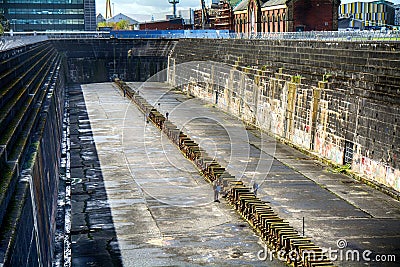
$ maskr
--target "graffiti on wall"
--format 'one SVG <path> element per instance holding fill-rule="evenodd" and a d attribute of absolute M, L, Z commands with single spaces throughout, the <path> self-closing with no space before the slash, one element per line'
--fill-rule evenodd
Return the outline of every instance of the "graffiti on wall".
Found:
<path fill-rule="evenodd" d="M 392 168 L 385 163 L 376 161 L 360 154 L 356 153 L 354 156 L 352 166 L 352 170 L 365 176 L 372 180 L 376 181 L 400 192 L 400 170 Z"/>
<path fill-rule="evenodd" d="M 318 87 L 301 84 L 294 84 L 288 81 L 286 76 L 279 76 L 264 78 L 259 77 L 260 82 L 256 85 L 251 83 L 240 73 L 231 69 L 227 70 L 217 87 L 213 83 L 214 76 L 211 69 L 201 68 L 201 72 L 195 69 L 191 72 L 186 69 L 184 70 L 190 74 L 184 79 L 190 83 L 182 90 L 187 91 L 195 96 L 215 104 L 217 102 L 218 107 L 238 117 L 245 121 L 253 123 L 262 129 L 280 137 L 285 137 L 294 144 L 308 149 L 312 149 L 320 156 L 330 160 L 337 164 L 343 164 L 346 140 L 353 145 L 353 140 L 348 140 L 338 134 L 348 120 L 351 109 L 351 103 L 336 99 L 330 94 L 329 87 L 324 83 Z M 400 170 L 392 167 L 396 157 L 394 154 L 388 163 L 376 161 L 370 158 L 368 154 L 362 155 L 359 150 L 353 155 L 352 170 L 373 180 L 396 190 L 400 192 Z M 292 95 L 290 95 L 289 84 L 293 85 Z M 175 73 L 175 67 L 169 71 Z M 215 99 L 218 92 L 218 101 Z M 353 120 L 357 123 L 360 120 Z M 170 81 L 176 78 L 172 77 Z"/>
<path fill-rule="evenodd" d="M 294 116 L 294 130 L 292 135 L 292 139 L 291 141 L 300 146 L 307 149 L 311 149 L 311 126 L 313 122 L 310 114 L 311 108 L 313 105 L 313 89 L 307 88 L 298 88 L 297 95 L 296 104 L 294 108 L 295 111 Z"/>
<path fill-rule="evenodd" d="M 322 125 L 318 125 L 315 140 L 315 144 L 314 148 L 316 152 L 317 152 L 322 156 L 333 161 L 334 162 L 338 164 L 342 164 L 343 160 L 344 152 L 341 148 L 339 144 L 340 144 L 340 138 L 332 134 L 327 133 Z"/>
<path fill-rule="evenodd" d="M 298 128 L 294 129 L 292 140 L 294 143 L 303 147 L 309 149 L 311 144 L 311 135 L 310 131 L 306 131 L 310 128 L 307 126 L 306 125 L 304 130 L 296 129 Z"/>
<path fill-rule="evenodd" d="M 282 109 L 280 101 L 275 99 L 273 100 L 269 99 L 268 102 L 266 102 L 259 106 L 262 106 L 263 113 L 262 117 L 263 121 L 259 123 L 262 125 L 262 128 L 274 134 L 279 136 L 283 136 L 284 130 L 283 124 L 284 118 L 284 110 Z"/>

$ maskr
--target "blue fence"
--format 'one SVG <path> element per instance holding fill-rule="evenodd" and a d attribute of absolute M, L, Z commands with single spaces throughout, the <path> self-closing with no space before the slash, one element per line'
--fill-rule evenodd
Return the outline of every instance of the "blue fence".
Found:
<path fill-rule="evenodd" d="M 269 33 L 238 33 L 226 30 L 146 30 L 140 30 L 136 31 L 111 31 L 106 34 L 103 34 L 103 37 L 118 38 L 163 38 L 167 39 L 182 38 L 193 38 L 216 39 L 246 39 L 277 40 L 313 40 L 336 41 L 359 41 L 364 42 L 377 41 L 381 41 L 385 42 L 390 41 L 400 41 L 400 31 L 350 31 L 327 31 L 291 32 Z"/>
<path fill-rule="evenodd" d="M 211 39 L 218 38 L 231 38 L 232 31 L 227 30 L 138 30 L 134 31 L 110 31 L 110 37 L 113 38 L 213 38 Z"/>
<path fill-rule="evenodd" d="M 304 32 L 261 33 L 237 33 L 226 30 L 138 30 L 136 31 L 106 31 L 84 32 L 73 31 L 69 32 L 64 31 L 56 32 L 7 32 L 0 36 L 0 51 L 1 51 L 24 45 L 49 39 L 107 39 L 112 38 L 147 39 L 169 39 L 192 38 L 215 39 L 249 39 L 272 40 L 318 40 L 322 41 L 361 42 L 400 42 L 400 31 L 330 31 L 320 32 L 316 31 Z"/>

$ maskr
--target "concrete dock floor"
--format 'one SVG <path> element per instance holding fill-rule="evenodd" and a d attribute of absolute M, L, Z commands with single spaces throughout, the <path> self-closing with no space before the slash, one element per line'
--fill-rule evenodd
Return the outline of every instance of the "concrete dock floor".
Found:
<path fill-rule="evenodd" d="M 129 266 L 194 266 L 198 265 L 233 266 L 284 266 L 276 260 L 261 261 L 256 257 L 263 245 L 251 229 L 223 200 L 214 204 L 211 186 L 205 182 L 192 163 L 185 159 L 176 147 L 150 123 L 146 122 L 143 114 L 110 83 L 83 85 L 71 90 L 71 131 L 72 177 L 76 179 L 72 192 L 72 257 L 74 265 L 85 266 L 107 266 L 111 264 Z M 256 130 L 246 128 L 240 121 L 204 102 L 187 96 L 160 83 L 132 84 L 146 99 L 163 113 L 169 112 L 169 119 L 185 132 L 231 173 L 250 184 L 256 182 L 260 185 L 259 196 L 270 203 L 282 218 L 287 219 L 299 232 L 303 231 L 303 216 L 305 223 L 305 235 L 311 237 L 317 245 L 336 250 L 338 259 L 335 263 L 340 266 L 388 266 L 395 263 L 373 261 L 376 255 L 395 255 L 397 263 L 400 262 L 400 203 L 382 193 L 343 175 L 331 172 L 328 167 Z M 372 262 L 351 259 L 347 261 L 345 251 L 357 251 L 361 254 L 367 250 L 373 251 L 368 257 Z"/>
<path fill-rule="evenodd" d="M 268 201 L 281 217 L 288 220 L 299 232 L 303 231 L 303 216 L 305 223 L 305 235 L 311 237 L 319 246 L 334 250 L 332 255 L 338 259 L 335 264 L 342 266 L 360 266 L 364 264 L 382 266 L 397 265 L 393 263 L 376 261 L 391 255 L 395 255 L 396 263 L 400 263 L 400 202 L 347 176 L 332 172 L 330 168 L 292 148 L 278 142 L 273 138 L 254 129 L 249 129 L 238 120 L 207 103 L 187 96 L 178 91 L 174 91 L 165 84 L 151 83 L 130 83 L 131 87 L 138 89 L 141 95 L 162 112 L 170 114 L 169 119 L 185 132 L 210 154 L 214 154 L 218 161 L 233 174 L 251 184 L 255 182 L 261 185 L 259 195 L 262 199 Z M 354 250 L 361 256 L 359 261 L 340 254 L 347 252 L 349 256 Z M 363 260 L 362 253 L 369 254 L 368 250 L 373 252 Z"/>
<path fill-rule="evenodd" d="M 142 113 L 131 104 L 111 83 L 83 85 L 79 88 L 70 89 L 71 103 L 71 127 L 75 135 L 71 137 L 72 147 L 73 177 L 76 181 L 72 189 L 72 263 L 76 266 L 220 266 L 285 266 L 277 260 L 261 261 L 257 256 L 264 246 L 259 238 L 237 214 L 221 198 L 221 203 L 214 202 L 212 189 L 195 168 L 168 139 L 162 137 L 160 131 L 151 124 L 146 122 Z M 80 142 L 91 144 L 95 147 L 82 146 Z"/>

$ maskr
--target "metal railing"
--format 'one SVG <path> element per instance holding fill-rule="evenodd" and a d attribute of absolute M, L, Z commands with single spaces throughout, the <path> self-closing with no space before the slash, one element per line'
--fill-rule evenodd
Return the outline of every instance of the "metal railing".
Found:
<path fill-rule="evenodd" d="M 316 31 L 304 32 L 265 33 L 233 33 L 228 31 L 210 30 L 172 30 L 168 31 L 112 31 L 78 32 L 74 31 L 68 32 L 64 31 L 56 32 L 7 32 L 2 36 L 0 36 L 0 51 L 6 50 L 25 45 L 50 39 L 104 39 L 115 38 L 122 39 L 126 38 L 133 39 L 190 39 L 196 38 L 207 39 L 238 39 L 261 40 L 295 40 L 326 41 L 357 42 L 396 42 L 400 41 L 400 31 L 334 31 L 320 32 Z"/>
<path fill-rule="evenodd" d="M 110 31 L 110 38 L 153 38 L 160 39 L 158 38 L 173 39 L 197 38 L 206 39 L 248 39 L 271 40 L 299 40 L 344 41 L 352 42 L 359 41 L 380 41 L 384 42 L 389 41 L 400 41 L 400 31 L 386 31 L 382 32 L 378 31 L 323 31 L 294 32 L 272 33 L 233 33 L 228 31 L 208 30 L 177 30 L 173 31 Z"/>
<path fill-rule="evenodd" d="M 8 35 L 4 36 L 0 36 L 0 51 L 8 50 L 19 47 L 47 40 L 49 38 L 45 35 L 21 35 L 11 36 Z"/>
<path fill-rule="evenodd" d="M 51 39 L 81 39 L 106 38 L 110 38 L 110 32 L 102 32 L 98 31 L 94 32 L 79 32 L 73 31 L 69 32 L 65 31 L 60 31 L 58 32 L 5 32 L 4 35 L 0 36 L 0 51 L 3 51 L 35 43 Z"/>
<path fill-rule="evenodd" d="M 386 31 L 382 32 L 378 31 L 328 31 L 324 32 L 314 31 L 310 31 L 308 32 L 295 32 L 273 33 L 231 33 L 229 38 L 238 39 L 250 39 L 273 40 L 311 40 L 334 41 L 348 41 L 352 42 L 357 41 L 400 41 L 400 31 Z"/>
<path fill-rule="evenodd" d="M 102 31 L 84 32 L 65 32 L 59 31 L 61 32 L 50 32 L 46 33 L 50 40 L 51 39 L 93 39 L 110 38 L 110 32 L 106 31 Z"/>

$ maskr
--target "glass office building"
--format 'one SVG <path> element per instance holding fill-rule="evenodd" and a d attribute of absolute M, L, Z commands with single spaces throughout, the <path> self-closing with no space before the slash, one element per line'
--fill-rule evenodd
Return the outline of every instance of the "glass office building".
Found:
<path fill-rule="evenodd" d="M 95 0 L 0 0 L 0 12 L 10 21 L 10 28 L 14 31 L 61 31 L 65 30 L 74 31 L 92 31 L 96 30 Z"/>

